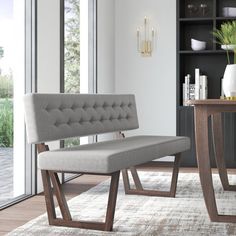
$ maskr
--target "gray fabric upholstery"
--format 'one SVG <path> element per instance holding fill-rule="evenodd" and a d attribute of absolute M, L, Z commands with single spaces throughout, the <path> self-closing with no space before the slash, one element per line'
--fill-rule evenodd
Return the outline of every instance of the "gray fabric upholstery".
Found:
<path fill-rule="evenodd" d="M 29 94 L 24 97 L 26 126 L 28 139 L 29 143 L 37 143 L 68 138 L 71 137 L 82 136 L 134 129 L 138 128 L 138 121 L 134 95 L 117 95 L 59 94 Z M 101 173 L 111 173 L 126 168 L 140 164 L 165 156 L 171 155 L 185 151 L 190 148 L 190 139 L 186 137 L 150 136 L 135 136 L 128 138 L 85 145 L 69 148 L 42 152 L 38 156 L 38 165 L 40 169 L 70 172 Z"/>
<path fill-rule="evenodd" d="M 43 152 L 39 154 L 38 163 L 39 168 L 43 169 L 52 170 L 99 173 L 110 173 L 132 166 L 144 163 L 165 156 L 171 155 L 185 151 L 190 148 L 190 142 L 189 138 L 185 137 L 152 136 L 136 136 L 123 139 L 103 142 L 102 142 L 75 147 Z"/>
<path fill-rule="evenodd" d="M 106 95 L 72 94 L 27 94 L 24 98 L 26 127 L 28 140 L 29 143 L 37 143 L 68 138 L 68 137 L 85 136 L 109 132 L 129 130 L 138 128 L 138 123 L 136 107 L 134 95 Z"/>

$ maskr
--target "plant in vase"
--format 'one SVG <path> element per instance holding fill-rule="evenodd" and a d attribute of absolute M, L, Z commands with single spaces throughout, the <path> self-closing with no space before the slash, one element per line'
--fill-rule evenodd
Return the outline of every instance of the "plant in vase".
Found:
<path fill-rule="evenodd" d="M 214 37 L 215 35 L 216 41 L 219 45 L 220 44 L 222 49 L 226 50 L 228 64 L 226 67 L 224 75 L 223 83 L 223 87 L 224 93 L 227 99 L 231 99 L 236 100 L 236 21 L 230 21 L 232 22 L 227 22 L 222 24 L 220 28 L 221 29 L 215 29 L 213 32 Z M 229 51 L 233 51 L 234 53 L 234 62 L 232 65 L 230 60 Z"/>

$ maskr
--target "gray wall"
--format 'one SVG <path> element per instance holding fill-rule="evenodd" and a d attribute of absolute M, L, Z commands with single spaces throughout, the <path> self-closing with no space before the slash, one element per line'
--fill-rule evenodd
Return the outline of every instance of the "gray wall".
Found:
<path fill-rule="evenodd" d="M 145 134 L 155 134 L 176 135 L 176 0 L 116 0 L 115 5 L 115 93 L 135 93 L 137 102 L 140 128 L 136 133 Z M 136 34 L 136 29 L 142 24 L 145 16 L 150 17 L 150 23 L 157 31 L 155 47 L 152 57 L 144 58 L 137 53 Z"/>
<path fill-rule="evenodd" d="M 111 93 L 115 91 L 114 84 L 114 70 L 115 62 L 114 64 L 115 54 L 115 39 L 114 41 L 115 31 L 114 26 L 115 0 L 97 0 L 97 11 L 98 15 L 97 20 L 97 52 L 98 56 L 97 67 L 98 82 L 97 80 L 98 88 L 98 93 Z"/>
<path fill-rule="evenodd" d="M 60 92 L 60 0 L 41 0 L 36 2 L 38 6 L 37 35 L 37 53 L 38 51 L 37 64 L 38 92 Z"/>

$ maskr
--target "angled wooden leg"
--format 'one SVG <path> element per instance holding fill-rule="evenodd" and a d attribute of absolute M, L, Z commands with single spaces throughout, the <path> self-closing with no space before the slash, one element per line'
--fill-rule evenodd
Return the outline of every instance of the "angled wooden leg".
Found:
<path fill-rule="evenodd" d="M 128 170 L 127 169 L 123 169 L 122 172 L 122 174 L 124 186 L 125 193 L 128 194 L 130 189 L 130 184 L 128 174 Z"/>
<path fill-rule="evenodd" d="M 212 124 L 212 136 L 213 142 L 214 152 L 216 163 L 221 181 L 224 190 L 231 191 L 236 191 L 236 185 L 230 185 L 229 182 L 227 173 L 227 169 L 225 164 L 224 155 L 223 138 L 222 121 L 221 117 L 221 113 L 218 113 L 211 116 Z"/>
<path fill-rule="evenodd" d="M 130 167 L 130 171 L 132 175 L 132 177 L 134 181 L 135 186 L 137 190 L 143 190 L 143 189 L 140 179 L 138 175 L 137 170 L 135 167 Z"/>
<path fill-rule="evenodd" d="M 51 225 L 53 224 L 53 220 L 56 219 L 55 207 L 53 198 L 53 194 L 51 186 L 50 178 L 49 174 L 47 170 L 41 170 L 42 179 L 43 183 L 44 191 L 46 206 L 48 217 L 49 224 Z"/>
<path fill-rule="evenodd" d="M 178 177 L 179 171 L 179 167 L 181 158 L 181 154 L 179 153 L 175 155 L 175 158 L 173 168 L 172 177 L 170 191 L 170 197 L 175 197 L 177 186 Z"/>
<path fill-rule="evenodd" d="M 104 231 L 112 231 L 113 227 L 114 218 L 116 203 L 118 190 L 119 182 L 120 171 L 119 171 L 112 174 L 110 187 L 109 194 L 108 204 L 106 216 L 105 227 Z"/>
<path fill-rule="evenodd" d="M 63 219 L 68 220 L 72 220 L 70 212 L 67 204 L 66 199 L 62 191 L 61 185 L 58 176 L 58 174 L 54 172 L 50 171 L 49 170 L 49 174 L 52 181 L 54 192 L 57 198 L 58 204 L 60 208 Z"/>
<path fill-rule="evenodd" d="M 173 165 L 172 179 L 171 182 L 170 190 L 168 191 L 148 190 L 143 188 L 139 177 L 137 171 L 135 167 L 131 167 L 130 169 L 134 182 L 136 188 L 134 189 L 131 188 L 130 185 L 128 173 L 127 169 L 123 170 L 122 171 L 124 186 L 126 195 L 127 194 L 132 194 L 141 195 L 154 196 L 171 197 L 175 197 L 177 185 L 178 174 L 179 170 L 180 158 L 180 153 L 179 153 L 175 155 L 175 159 L 173 164 L 172 162 L 171 165 Z"/>
<path fill-rule="evenodd" d="M 67 205 L 65 197 L 62 191 L 61 185 L 59 181 L 58 175 L 54 172 L 45 170 L 42 170 L 42 176 L 43 180 L 45 197 L 49 223 L 51 225 L 69 227 L 83 228 L 88 229 L 92 229 L 106 231 L 111 231 L 113 227 L 114 217 L 118 190 L 120 170 L 111 174 L 111 181 L 109 193 L 108 203 L 105 222 L 100 222 L 78 221 L 73 221 L 70 214 L 69 209 Z M 53 193 L 51 185 L 50 177 L 53 184 L 55 193 L 61 210 L 63 219 L 56 217 L 55 208 L 53 200 Z"/>
<path fill-rule="evenodd" d="M 208 140 L 208 114 L 207 110 L 199 106 L 195 106 L 195 118 L 194 116 L 195 122 L 195 129 L 196 151 L 197 157 L 200 179 L 204 198 L 206 207 L 211 220 L 215 222 L 236 222 L 236 216 L 230 215 L 219 215 L 217 209 L 214 190 L 213 185 L 211 168 L 210 163 L 209 151 Z"/>

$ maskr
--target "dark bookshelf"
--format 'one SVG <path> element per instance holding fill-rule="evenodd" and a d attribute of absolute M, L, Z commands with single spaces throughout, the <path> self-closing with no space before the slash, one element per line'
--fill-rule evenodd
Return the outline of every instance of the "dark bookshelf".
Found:
<path fill-rule="evenodd" d="M 236 0 L 177 0 L 177 84 L 177 135 L 188 136 L 191 140 L 191 149 L 183 155 L 181 165 L 186 166 L 193 167 L 197 165 L 195 153 L 194 122 L 194 118 L 193 107 L 183 106 L 183 90 L 182 86 L 185 79 L 185 75 L 190 74 L 191 76 L 191 83 L 195 83 L 194 76 L 194 69 L 199 68 L 201 73 L 208 76 L 208 98 L 220 98 L 221 92 L 221 82 L 227 62 L 226 53 L 215 41 L 212 32 L 215 28 L 219 28 L 222 23 L 229 21 L 236 20 L 236 17 L 224 17 L 222 13 L 222 7 L 236 7 Z M 236 167 L 236 115 L 232 113 L 223 114 L 224 139 L 226 163 L 227 167 Z M 193 51 L 191 48 L 191 38 L 207 42 L 206 49 L 201 51 Z M 190 13 L 188 5 L 191 4 L 199 8 L 200 4 L 205 4 L 209 7 L 204 13 L 200 10 Z M 210 154 L 213 168 L 215 165 L 213 154 L 213 149 L 211 144 L 210 147 Z M 231 60 L 233 60 L 233 53 L 230 53 Z M 211 139 L 211 134 L 209 131 L 210 137 Z"/>

